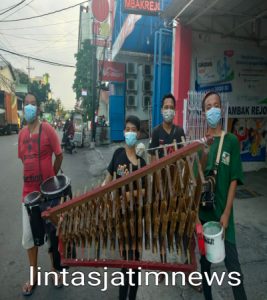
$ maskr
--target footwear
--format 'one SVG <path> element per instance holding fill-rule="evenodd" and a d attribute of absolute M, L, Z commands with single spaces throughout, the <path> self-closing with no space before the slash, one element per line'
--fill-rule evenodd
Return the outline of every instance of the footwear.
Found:
<path fill-rule="evenodd" d="M 165 275 L 164 274 L 160 274 L 158 278 L 159 278 L 158 281 L 160 283 L 162 283 L 165 279 Z"/>
<path fill-rule="evenodd" d="M 63 286 L 63 276 L 57 272 L 56 271 L 58 277 L 58 281 L 57 285 L 56 282 L 55 282 L 53 277 L 51 277 L 51 281 L 52 281 L 56 289 L 57 288 L 62 288 Z"/>
<path fill-rule="evenodd" d="M 22 292 L 23 296 L 31 296 L 34 290 L 37 285 L 37 281 L 33 284 L 35 285 L 30 285 L 30 282 L 29 281 L 24 284 Z"/>
<path fill-rule="evenodd" d="M 203 288 L 202 285 L 202 281 L 198 281 L 201 282 L 201 284 L 197 286 L 193 285 L 191 285 L 187 277 L 186 282 L 187 284 L 196 291 L 200 293 L 202 293 Z"/>

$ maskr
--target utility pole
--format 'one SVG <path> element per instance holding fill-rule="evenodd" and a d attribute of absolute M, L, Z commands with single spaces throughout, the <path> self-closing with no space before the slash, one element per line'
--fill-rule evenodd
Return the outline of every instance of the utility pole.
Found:
<path fill-rule="evenodd" d="M 27 68 L 28 72 L 28 81 L 29 79 L 28 84 L 28 91 L 29 93 L 30 79 L 30 74 L 31 70 L 34 70 L 34 68 L 30 66 L 30 57 L 28 57 L 28 64 Z"/>
<path fill-rule="evenodd" d="M 97 67 L 96 62 L 97 64 L 96 55 L 96 35 L 94 26 L 94 22 L 92 22 L 93 30 L 93 34 L 92 61 L 92 129 L 91 144 L 91 148 L 94 148 L 95 146 L 96 126 L 95 118 L 96 102 L 96 94 L 97 74 Z"/>

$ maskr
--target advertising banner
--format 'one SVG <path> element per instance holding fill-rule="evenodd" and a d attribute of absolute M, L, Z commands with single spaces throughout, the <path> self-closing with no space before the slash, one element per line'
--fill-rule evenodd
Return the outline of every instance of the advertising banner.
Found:
<path fill-rule="evenodd" d="M 241 157 L 242 161 L 261 161 L 265 162 L 266 149 L 267 137 L 267 118 L 234 118 L 229 120 L 228 127 L 229 131 L 236 135 L 239 141 L 240 145 L 240 149 Z"/>
<path fill-rule="evenodd" d="M 229 104 L 228 115 L 228 130 L 237 136 L 240 144 L 241 157 L 243 162 L 247 162 L 250 164 L 245 164 L 247 170 L 255 169 L 263 166 L 266 158 L 267 128 L 267 57 L 266 52 L 261 49 L 254 47 L 249 48 L 237 46 L 231 48 L 220 46 L 198 47 L 194 57 L 195 68 L 192 71 L 192 82 L 195 86 L 195 91 L 204 92 L 212 90 L 224 93 L 224 97 Z"/>
<path fill-rule="evenodd" d="M 158 0 L 123 0 L 123 12 L 131 14 L 146 15 L 158 15 L 158 14 L 160 11 L 160 1 Z"/>
<path fill-rule="evenodd" d="M 107 61 L 100 61 L 98 62 L 99 70 L 99 78 L 101 78 L 101 81 L 118 82 L 124 82 L 125 80 L 125 64 L 115 62 Z M 101 76 L 102 75 L 102 79 Z"/>
<path fill-rule="evenodd" d="M 229 109 L 229 117 L 267 117 L 267 56 L 261 53 L 237 50 L 228 50 L 214 51 L 214 53 L 209 55 L 200 55 L 196 57 L 196 70 L 195 91 L 204 91 L 213 90 L 220 92 L 228 93 Z"/>

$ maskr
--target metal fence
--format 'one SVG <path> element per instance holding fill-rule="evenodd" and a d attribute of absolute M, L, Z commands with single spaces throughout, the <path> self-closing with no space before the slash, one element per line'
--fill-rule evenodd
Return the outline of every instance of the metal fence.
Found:
<path fill-rule="evenodd" d="M 202 92 L 190 91 L 188 93 L 188 98 L 184 100 L 183 118 L 184 122 L 183 125 L 185 132 L 187 140 L 196 140 L 204 137 L 207 131 L 207 124 L 204 111 L 202 113 L 202 100 L 206 93 Z M 223 93 L 220 94 L 222 105 L 222 125 L 225 131 L 227 131 L 228 117 L 228 106 L 227 95 Z"/>

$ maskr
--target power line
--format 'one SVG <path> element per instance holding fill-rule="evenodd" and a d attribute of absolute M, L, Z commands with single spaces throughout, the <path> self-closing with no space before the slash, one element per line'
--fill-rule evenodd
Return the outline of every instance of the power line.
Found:
<path fill-rule="evenodd" d="M 11 16 L 22 9 L 27 6 L 35 0 L 31 0 L 30 2 L 26 3 L 26 4 L 15 11 L 4 17 L 2 20 L 4 20 Z"/>
<path fill-rule="evenodd" d="M 0 20 L 0 22 L 15 22 L 20 21 L 29 20 L 42 17 L 45 16 L 53 14 L 67 10 L 81 5 L 82 4 L 86 3 L 89 1 L 84 1 L 75 5 L 70 6 L 62 9 L 57 10 L 47 13 L 40 15 L 30 17 L 26 18 L 17 19 L 9 20 Z"/>
<path fill-rule="evenodd" d="M 1 13 L 0 14 L 1 15 L 2 15 L 15 8 L 22 4 L 22 3 L 26 1 L 27 0 L 23 0 L 18 3 L 10 7 L 5 11 Z"/>
<path fill-rule="evenodd" d="M 4 11 L 14 6 L 14 4 L 10 6 L 2 9 L 0 9 L 0 12 Z"/>
<path fill-rule="evenodd" d="M 46 39 L 37 39 L 23 36 L 19 36 L 10 34 L 2 34 L 0 33 L 1 36 L 6 35 L 4 36 L 9 36 L 14 38 L 21 39 L 36 41 L 45 42 L 56 42 L 59 40 L 57 39 L 58 40 Z M 73 42 L 77 40 L 75 40 L 64 40 L 61 42 Z"/>
<path fill-rule="evenodd" d="M 7 37 L 3 36 L 2 37 L 0 40 L 0 46 L 6 48 L 10 49 L 15 52 L 16 52 L 16 49 L 14 49 L 10 42 L 5 38 Z M 14 56 L 16 57 L 13 56 L 16 61 L 20 66 L 24 65 L 24 61 L 23 63 L 22 58 L 18 57 Z M 5 43 L 4 41 L 5 39 Z M 8 55 L 10 55 L 9 53 Z"/>
<path fill-rule="evenodd" d="M 21 57 L 34 60 L 37 61 L 48 64 L 55 66 L 67 67 L 74 68 L 75 68 L 75 66 L 61 63 L 50 61 L 26 55 L 17 53 L 6 49 L 0 48 L 0 52 L 1 51 L 15 55 Z"/>
<path fill-rule="evenodd" d="M 0 57 L 8 66 L 10 64 L 4 57 L 1 53 L 0 55 Z"/>
<path fill-rule="evenodd" d="M 75 22 L 79 22 L 79 20 L 69 20 L 71 21 L 61 22 L 51 24 L 36 26 L 23 27 L 9 28 L 1 28 L 1 31 L 19 30 L 39 28 L 53 26 L 63 24 Z"/>

